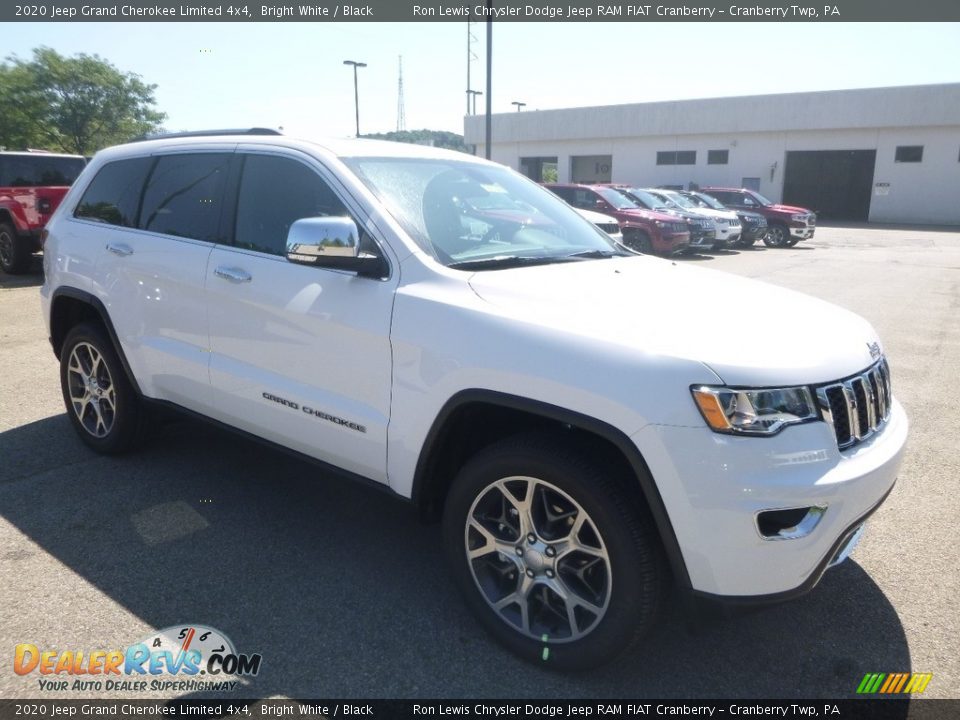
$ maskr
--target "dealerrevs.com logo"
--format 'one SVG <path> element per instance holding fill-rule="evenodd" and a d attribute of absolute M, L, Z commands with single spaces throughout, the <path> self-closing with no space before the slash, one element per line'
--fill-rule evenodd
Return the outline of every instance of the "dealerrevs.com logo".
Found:
<path fill-rule="evenodd" d="M 223 633 L 211 627 L 193 624 L 169 627 L 151 634 L 123 649 L 70 650 L 44 649 L 29 643 L 17 644 L 14 654 L 14 672 L 20 676 L 39 675 L 37 682 L 41 691 L 106 691 L 129 692 L 164 691 L 231 691 L 237 689 L 241 678 L 255 677 L 259 673 L 262 657 L 259 653 L 248 654 L 238 653 L 233 644 Z"/>

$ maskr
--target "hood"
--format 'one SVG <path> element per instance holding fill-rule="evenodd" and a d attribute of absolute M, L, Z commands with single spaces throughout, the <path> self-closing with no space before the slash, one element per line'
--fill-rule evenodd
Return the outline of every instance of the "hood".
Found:
<path fill-rule="evenodd" d="M 720 210 L 709 208 L 697 208 L 695 209 L 691 209 L 690 211 L 709 218 L 717 218 L 729 220 L 737 219 L 737 213 L 731 210 Z"/>
<path fill-rule="evenodd" d="M 677 222 L 677 216 L 663 212 L 638 208 L 619 209 L 618 212 L 626 214 L 628 216 L 634 216 L 652 221 L 669 222 Z"/>
<path fill-rule="evenodd" d="M 765 207 L 769 209 L 781 212 L 796 214 L 814 214 L 812 210 L 805 208 L 780 204 L 773 204 Z"/>
<path fill-rule="evenodd" d="M 731 274 L 644 256 L 636 256 L 477 272 L 468 281 L 478 296 L 496 307 L 502 314 L 574 335 L 580 344 L 594 339 L 635 350 L 640 355 L 652 354 L 703 362 L 728 384 L 735 386 L 782 386 L 825 383 L 857 373 L 874 362 L 867 344 L 879 342 L 874 330 L 864 319 L 840 307 L 797 292 Z M 718 316 L 717 306 L 739 311 Z"/>

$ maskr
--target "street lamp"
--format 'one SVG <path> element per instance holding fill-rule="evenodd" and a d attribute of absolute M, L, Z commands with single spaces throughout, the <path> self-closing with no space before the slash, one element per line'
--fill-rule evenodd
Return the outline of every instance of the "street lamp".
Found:
<path fill-rule="evenodd" d="M 360 138 L 359 117 L 359 107 L 358 92 L 357 71 L 358 68 L 367 67 L 366 63 L 349 60 L 345 60 L 342 64 L 346 65 L 353 66 L 353 71 L 355 95 L 356 136 Z"/>
<path fill-rule="evenodd" d="M 520 112 L 522 107 L 526 106 L 526 103 L 517 101 L 513 101 L 511 104 L 517 107 L 517 111 Z"/>
<path fill-rule="evenodd" d="M 472 107 L 471 114 L 476 114 L 476 97 L 479 95 L 483 95 L 483 91 L 469 90 L 467 92 L 470 97 L 472 101 Z"/>

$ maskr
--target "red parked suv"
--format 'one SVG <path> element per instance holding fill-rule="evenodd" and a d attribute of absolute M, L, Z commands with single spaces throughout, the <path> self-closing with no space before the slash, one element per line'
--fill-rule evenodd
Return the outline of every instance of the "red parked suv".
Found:
<path fill-rule="evenodd" d="M 808 209 L 774 203 L 755 191 L 741 188 L 703 187 L 698 191 L 716 199 L 729 208 L 754 211 L 767 218 L 768 232 L 764 239 L 765 244 L 771 247 L 790 247 L 802 240 L 813 238 L 816 226 L 816 213 Z"/>
<path fill-rule="evenodd" d="M 599 212 L 616 218 L 622 230 L 624 245 L 640 252 L 651 254 L 671 255 L 683 252 L 690 245 L 690 234 L 686 223 L 682 218 L 659 212 L 644 209 L 618 191 L 609 186 L 576 184 L 547 183 L 543 185 L 574 207 Z"/>
<path fill-rule="evenodd" d="M 0 269 L 11 274 L 24 273 L 29 267 L 32 253 L 41 249 L 41 231 L 69 188 L 85 165 L 85 158 L 77 155 L 65 155 L 42 152 L 0 152 Z"/>

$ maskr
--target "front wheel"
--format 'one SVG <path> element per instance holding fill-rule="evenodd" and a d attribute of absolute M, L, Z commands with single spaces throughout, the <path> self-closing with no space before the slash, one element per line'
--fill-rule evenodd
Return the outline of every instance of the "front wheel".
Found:
<path fill-rule="evenodd" d="M 791 237 L 790 232 L 787 226 L 779 224 L 774 224 L 769 226 L 767 233 L 764 238 L 764 243 L 769 247 L 779 248 L 786 247 Z"/>
<path fill-rule="evenodd" d="M 664 575 L 659 542 L 638 501 L 602 464 L 598 464 L 585 452 L 545 436 L 531 435 L 504 440 L 477 454 L 458 473 L 445 504 L 443 530 L 445 548 L 458 585 L 474 613 L 497 640 L 525 659 L 567 670 L 589 669 L 613 660 L 633 644 L 653 623 L 659 606 Z"/>
<path fill-rule="evenodd" d="M 83 323 L 71 329 L 64 341 L 61 353 L 61 386 L 67 413 L 81 439 L 94 450 L 106 454 L 118 454 L 133 448 L 143 436 L 144 410 L 134 388 L 128 379 L 112 343 L 100 327 L 93 324 Z"/>
<path fill-rule="evenodd" d="M 653 249 L 652 242 L 648 234 L 642 231 L 637 231 L 624 236 L 624 242 L 630 249 L 643 254 L 653 254 Z"/>

